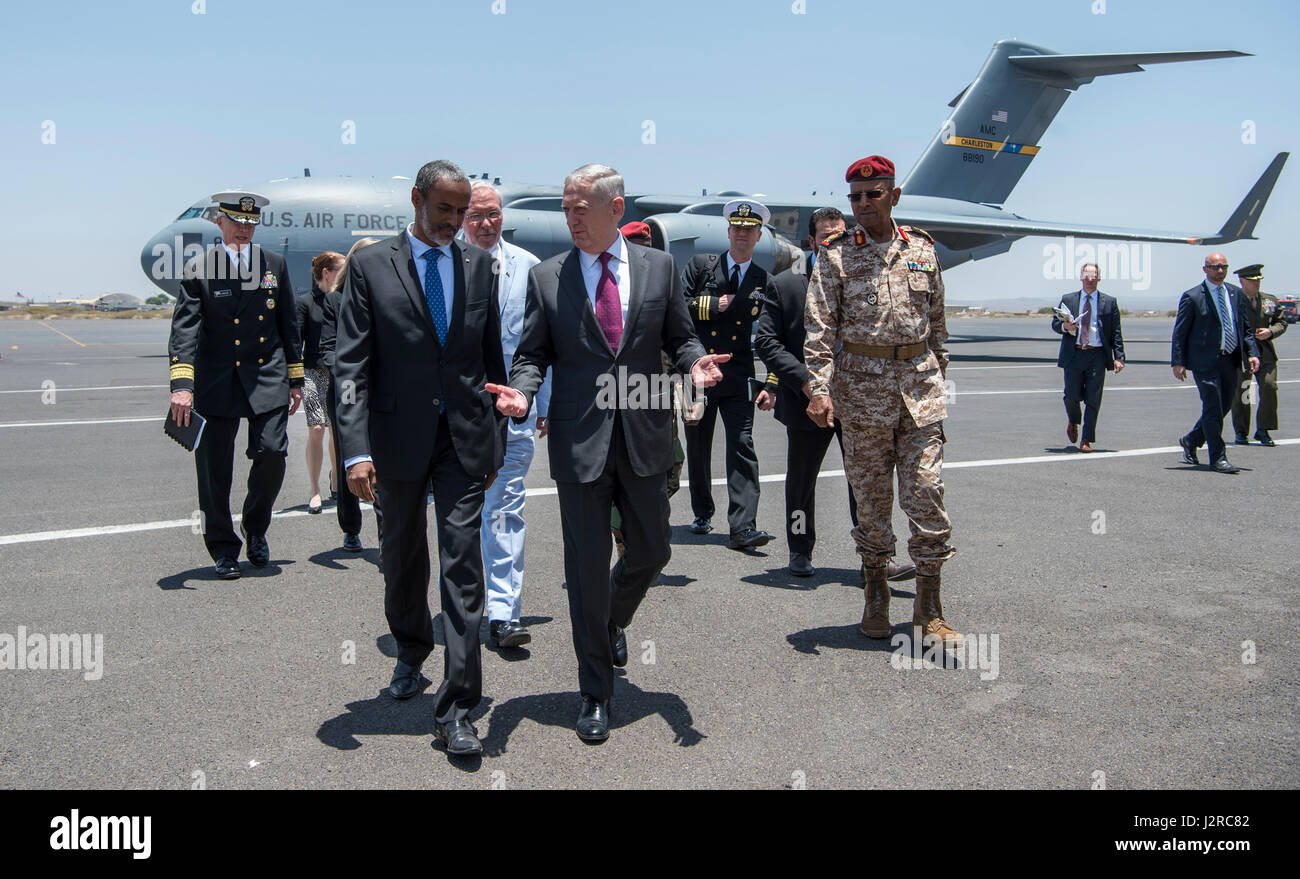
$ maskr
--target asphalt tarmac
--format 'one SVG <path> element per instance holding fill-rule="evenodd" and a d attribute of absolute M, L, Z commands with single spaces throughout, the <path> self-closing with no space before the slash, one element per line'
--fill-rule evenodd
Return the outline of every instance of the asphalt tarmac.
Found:
<path fill-rule="evenodd" d="M 303 414 L 291 418 L 289 469 L 270 532 L 271 566 L 219 582 L 191 522 L 197 508 L 193 461 L 160 431 L 166 404 L 166 320 L 0 321 L 0 788 L 715 788 L 1293 788 L 1300 784 L 1300 620 L 1295 599 L 1300 367 L 1291 335 L 1279 340 L 1282 411 L 1278 448 L 1228 446 L 1242 473 L 1230 477 L 1182 465 L 1175 443 L 1200 414 L 1194 387 L 1174 381 L 1168 368 L 1170 319 L 1125 319 L 1129 369 L 1107 379 L 1096 452 L 1085 457 L 1067 445 L 1054 337 L 1046 319 L 953 319 L 945 484 L 957 555 L 944 569 L 945 618 L 977 647 L 951 668 L 857 632 L 863 604 L 838 450 L 831 448 L 818 486 L 816 577 L 790 577 L 783 531 L 784 428 L 760 412 L 754 430 L 764 484 L 758 524 L 779 538 L 754 554 L 728 550 L 726 532 L 694 537 L 687 490 L 673 497 L 673 557 L 628 631 L 632 659 L 616 685 L 609 742 L 589 747 L 572 732 L 580 701 L 563 581 L 561 527 L 543 439 L 529 477 L 524 615 L 534 640 L 526 649 L 484 652 L 484 701 L 473 717 L 487 750 L 482 760 L 454 761 L 430 746 L 441 649 L 425 665 L 428 689 L 403 704 L 385 694 L 396 652 L 383 615 L 372 512 L 365 513 L 362 556 L 343 552 L 333 509 L 307 516 Z M 30 633 L 91 635 L 81 668 L 15 668 L 3 645 Z M 910 633 L 912 582 L 894 583 L 895 640 Z M 238 510 L 246 468 L 240 431 L 232 506 Z M 722 429 L 718 428 L 714 478 L 722 480 Z M 900 552 L 905 554 L 907 520 L 895 513 Z M 725 487 L 714 484 L 715 503 L 725 512 Z"/>

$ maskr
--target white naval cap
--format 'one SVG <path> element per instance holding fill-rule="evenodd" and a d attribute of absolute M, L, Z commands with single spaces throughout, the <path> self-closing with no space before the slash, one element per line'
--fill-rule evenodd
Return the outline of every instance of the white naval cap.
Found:
<path fill-rule="evenodd" d="M 212 201 L 217 202 L 220 212 L 236 222 L 246 224 L 257 224 L 260 220 L 260 214 L 261 208 L 269 204 L 269 199 L 259 194 L 242 191 L 226 191 L 217 193 L 211 196 Z"/>
<path fill-rule="evenodd" d="M 730 225 L 744 227 L 761 226 L 767 224 L 770 220 L 771 215 L 769 209 L 761 203 L 752 199 L 734 199 L 724 204 L 723 215 Z"/>

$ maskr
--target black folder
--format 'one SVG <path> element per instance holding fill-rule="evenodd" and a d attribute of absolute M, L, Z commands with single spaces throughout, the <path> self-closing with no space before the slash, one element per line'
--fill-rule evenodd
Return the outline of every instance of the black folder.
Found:
<path fill-rule="evenodd" d="M 195 411 L 191 410 L 189 423 L 189 427 L 178 425 L 175 421 L 169 408 L 164 421 L 164 433 L 188 451 L 193 452 L 199 444 L 206 422 L 204 418 Z"/>

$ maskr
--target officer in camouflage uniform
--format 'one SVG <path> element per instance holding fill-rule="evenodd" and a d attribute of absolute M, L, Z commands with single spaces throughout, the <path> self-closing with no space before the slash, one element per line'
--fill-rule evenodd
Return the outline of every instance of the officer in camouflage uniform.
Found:
<path fill-rule="evenodd" d="M 1260 291 L 1263 264 L 1252 264 L 1236 271 L 1246 300 L 1247 324 L 1254 335 L 1260 351 L 1260 367 L 1255 376 L 1259 391 L 1255 438 L 1262 446 L 1271 447 L 1276 445 L 1268 431 L 1278 429 L 1278 410 L 1277 355 L 1272 340 L 1284 333 L 1287 325 L 1275 297 Z M 1236 444 L 1247 445 L 1251 414 L 1251 404 L 1248 394 L 1251 377 L 1250 373 L 1238 368 L 1238 393 L 1233 397 L 1232 411 Z"/>
<path fill-rule="evenodd" d="M 821 427 L 832 426 L 838 414 L 842 426 L 845 468 L 858 505 L 858 525 L 852 532 L 864 565 L 865 607 L 860 630 L 870 638 L 887 638 L 891 632 L 886 566 L 895 549 L 892 527 L 893 479 L 897 469 L 900 505 L 911 522 L 908 550 L 917 570 L 913 623 L 923 640 L 958 647 L 963 639 L 944 620 L 940 600 L 940 568 L 955 552 L 948 542 L 952 530 L 944 506 L 941 473 L 946 411 L 944 377 L 948 359 L 943 286 L 932 237 L 921 230 L 895 224 L 891 214 L 901 194 L 892 162 L 879 155 L 853 162 L 846 174 L 854 216 L 860 226 L 821 242 L 807 292 L 805 358 L 810 374 L 808 416 Z"/>

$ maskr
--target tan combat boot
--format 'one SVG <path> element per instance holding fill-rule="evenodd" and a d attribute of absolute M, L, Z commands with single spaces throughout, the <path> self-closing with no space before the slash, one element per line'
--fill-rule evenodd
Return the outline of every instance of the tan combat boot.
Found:
<path fill-rule="evenodd" d="M 888 612 L 890 591 L 886 577 L 886 568 L 869 568 L 864 565 L 862 569 L 862 575 L 864 583 L 865 603 L 860 630 L 866 637 L 882 639 L 890 636 L 891 627 Z"/>
<path fill-rule="evenodd" d="M 940 576 L 925 576 L 918 573 L 916 580 L 916 596 L 914 602 L 913 627 L 920 629 L 920 637 L 924 646 L 937 640 L 942 640 L 944 648 L 956 649 L 962 645 L 964 638 L 944 621 L 940 598 Z"/>

